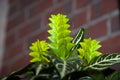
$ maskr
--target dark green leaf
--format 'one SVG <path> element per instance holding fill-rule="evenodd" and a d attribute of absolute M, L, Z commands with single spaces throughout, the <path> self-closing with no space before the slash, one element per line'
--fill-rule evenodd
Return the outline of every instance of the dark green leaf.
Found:
<path fill-rule="evenodd" d="M 50 65 L 48 64 L 38 64 L 36 68 L 36 73 L 35 71 L 36 75 L 40 75 L 38 74 L 44 69 L 46 69 L 50 67 Z"/>
<path fill-rule="evenodd" d="M 105 80 L 105 76 L 102 71 L 93 70 L 89 70 L 87 71 L 89 76 L 92 77 L 93 80 Z"/>
<path fill-rule="evenodd" d="M 120 54 L 103 54 L 105 55 L 100 55 L 100 56 L 92 60 L 88 66 L 84 68 L 84 70 L 89 69 L 99 70 L 103 70 L 106 69 L 115 64 L 120 63 Z"/>
<path fill-rule="evenodd" d="M 83 77 L 78 80 L 93 80 L 91 77 L 87 76 Z"/>
<path fill-rule="evenodd" d="M 7 75 L 0 80 L 9 80 L 11 78 L 16 77 L 14 76 L 24 74 L 28 72 L 33 72 L 33 68 L 35 64 L 34 63 L 30 63 L 32 64 L 29 64 L 25 67 L 19 70 L 13 72 Z"/>
<path fill-rule="evenodd" d="M 108 76 L 108 79 L 106 80 L 120 80 L 120 71 L 115 71 L 112 75 Z"/>
<path fill-rule="evenodd" d="M 85 29 L 81 28 L 78 32 L 74 39 L 73 39 L 72 43 L 73 43 L 76 45 L 71 49 L 72 51 L 79 48 L 80 46 L 79 42 L 80 44 L 81 40 L 82 42 L 84 37 L 85 31 Z"/>
<path fill-rule="evenodd" d="M 82 61 L 76 57 L 71 57 L 68 59 L 63 61 L 63 60 L 57 57 L 54 57 L 53 59 L 52 57 L 52 61 L 58 71 L 60 76 L 61 76 L 61 79 L 68 74 L 76 71 L 80 71 L 81 69 L 81 67 Z"/>

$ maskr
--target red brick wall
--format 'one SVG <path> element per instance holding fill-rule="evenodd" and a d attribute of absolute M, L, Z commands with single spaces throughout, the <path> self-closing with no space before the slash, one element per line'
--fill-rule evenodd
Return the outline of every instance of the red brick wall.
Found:
<path fill-rule="evenodd" d="M 75 35 L 79 28 L 83 27 L 88 29 L 89 30 L 87 34 L 86 33 L 86 37 L 92 37 L 92 38 L 100 40 L 103 46 L 100 50 L 104 53 L 107 53 L 120 52 L 120 24 L 118 4 L 118 0 L 7 0 L 9 1 L 9 5 L 8 22 L 6 30 L 7 34 L 6 35 L 6 45 L 4 55 L 3 63 L 3 67 L 1 73 L 1 75 L 3 75 L 23 67 L 29 63 L 30 58 L 28 55 L 29 51 L 28 46 L 32 44 L 31 43 L 37 39 L 47 39 L 46 36 L 48 35 L 47 30 L 49 29 L 47 25 L 48 25 L 48 17 L 50 17 L 50 14 L 55 13 L 62 13 L 67 14 L 70 19 L 71 29 L 73 30 L 72 35 Z"/>

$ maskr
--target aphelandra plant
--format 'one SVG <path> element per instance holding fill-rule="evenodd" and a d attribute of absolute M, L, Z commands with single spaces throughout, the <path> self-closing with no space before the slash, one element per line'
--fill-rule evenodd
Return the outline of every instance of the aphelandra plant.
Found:
<path fill-rule="evenodd" d="M 104 54 L 98 51 L 98 50 L 101 46 L 99 41 L 95 40 L 90 39 L 92 38 L 84 39 L 84 35 L 86 30 L 82 28 L 79 31 L 75 37 L 76 38 L 73 38 L 70 36 L 71 30 L 69 30 L 70 25 L 68 23 L 69 19 L 65 16 L 67 15 L 60 14 L 56 14 L 58 15 L 51 15 L 51 18 L 48 19 L 52 22 L 50 23 L 49 24 L 50 30 L 48 30 L 48 32 L 50 35 L 49 37 L 48 35 L 49 43 L 48 43 L 44 40 L 38 40 L 35 42 L 29 47 L 31 51 L 29 55 L 34 58 L 31 58 L 33 59 L 29 61 L 32 62 L 27 66 L 26 67 L 19 70 L 11 73 L 0 79 L 3 80 L 120 80 L 120 71 L 113 70 L 109 68 L 111 66 L 115 64 L 119 64 L 120 62 L 120 54 L 116 53 L 108 54 Z"/>

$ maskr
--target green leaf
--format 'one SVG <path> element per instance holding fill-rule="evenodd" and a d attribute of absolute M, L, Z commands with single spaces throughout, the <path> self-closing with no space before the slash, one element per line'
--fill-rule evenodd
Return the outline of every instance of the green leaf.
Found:
<path fill-rule="evenodd" d="M 72 41 L 73 44 L 74 42 L 75 46 L 71 49 L 72 51 L 77 49 L 80 48 L 80 44 L 79 43 L 83 41 L 84 36 L 85 32 L 85 29 L 81 28 L 78 32 L 74 39 Z"/>
<path fill-rule="evenodd" d="M 120 71 L 115 71 L 113 74 L 107 77 L 107 80 L 119 80 L 120 78 Z"/>
<path fill-rule="evenodd" d="M 59 80 L 60 78 L 60 77 L 56 69 L 50 61 L 50 63 L 44 64 L 42 63 L 41 65 L 39 62 L 35 69 L 35 75 L 34 79 L 36 80 L 40 80 L 38 79 L 43 80 Z M 51 60 L 51 59 L 50 58 L 50 60 Z"/>
<path fill-rule="evenodd" d="M 82 77 L 78 80 L 93 80 L 91 77 L 87 76 L 83 77 Z"/>
<path fill-rule="evenodd" d="M 81 48 L 78 49 L 79 54 L 79 58 L 80 58 L 84 61 L 84 65 L 90 64 L 88 63 L 94 58 L 102 54 L 98 51 L 97 50 L 102 46 L 98 43 L 100 42 L 96 40 L 93 40 L 90 38 L 87 39 L 83 39 L 85 40 L 82 42 L 80 42 Z"/>
<path fill-rule="evenodd" d="M 92 77 L 93 80 L 105 80 L 105 76 L 102 71 L 94 70 L 89 70 L 87 71 L 89 76 Z"/>
<path fill-rule="evenodd" d="M 103 70 L 108 68 L 113 65 L 117 63 L 120 63 L 120 54 L 106 54 L 102 55 L 92 60 L 88 66 L 84 68 L 84 70 L 89 69 L 99 70 Z"/>
<path fill-rule="evenodd" d="M 47 51 L 49 49 L 48 45 L 45 40 L 41 41 L 37 40 L 36 42 L 32 43 L 32 47 L 31 45 L 30 48 L 31 51 L 29 55 L 33 57 L 33 59 L 29 61 L 32 62 L 40 62 L 44 61 L 49 62 L 49 61 L 46 56 L 48 56 Z"/>
<path fill-rule="evenodd" d="M 81 69 L 82 62 L 79 58 L 75 57 L 71 57 L 66 60 L 63 60 L 57 57 L 53 57 L 55 58 L 52 58 L 52 61 L 58 71 L 60 75 L 61 79 L 66 76 L 66 75 L 76 71 L 80 71 Z"/>
<path fill-rule="evenodd" d="M 49 24 L 49 25 L 51 29 L 47 31 L 49 32 L 48 33 L 51 35 L 47 38 L 52 42 L 49 44 L 48 44 L 50 48 L 51 48 L 55 55 L 64 60 L 70 55 L 70 53 L 69 55 L 71 48 L 75 45 L 72 43 L 71 42 L 73 38 L 69 36 L 71 32 L 68 28 L 71 26 L 68 24 L 69 19 L 65 16 L 67 15 L 60 14 L 56 14 L 58 15 L 51 15 L 51 18 L 48 19 L 52 22 L 50 23 Z"/>
<path fill-rule="evenodd" d="M 48 64 L 41 64 L 39 63 L 36 68 L 36 70 L 35 74 L 38 75 L 39 75 L 42 70 L 47 68 L 51 66 Z"/>
<path fill-rule="evenodd" d="M 11 78 L 16 76 L 17 75 L 27 74 L 25 73 L 30 72 L 34 73 L 33 70 L 35 64 L 33 63 L 31 63 L 29 64 L 23 68 L 20 69 L 16 71 L 14 71 L 11 73 L 2 77 L 1 79 L 0 77 L 0 80 L 11 80 Z"/>

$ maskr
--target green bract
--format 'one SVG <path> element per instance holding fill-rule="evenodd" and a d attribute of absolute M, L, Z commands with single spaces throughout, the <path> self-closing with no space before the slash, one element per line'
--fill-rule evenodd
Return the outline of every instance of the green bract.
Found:
<path fill-rule="evenodd" d="M 87 64 L 94 58 L 102 54 L 98 51 L 97 50 L 102 46 L 98 43 L 100 42 L 96 40 L 93 40 L 90 38 L 87 39 L 83 39 L 85 40 L 82 42 L 80 42 L 81 48 L 78 49 L 79 53 L 80 53 L 79 56 L 82 60 L 84 60 Z"/>
<path fill-rule="evenodd" d="M 31 54 L 28 54 L 33 57 L 33 59 L 29 61 L 32 62 L 38 62 L 45 61 L 49 62 L 49 60 L 44 56 L 47 56 L 47 51 L 49 48 L 46 42 L 47 41 L 41 41 L 37 40 L 37 41 L 31 44 L 33 45 L 29 47 L 31 51 L 32 50 L 33 51 L 29 53 Z"/>
<path fill-rule="evenodd" d="M 65 16 L 67 15 L 58 14 L 56 15 L 51 15 L 51 18 L 48 19 L 52 22 L 50 23 L 49 24 L 49 25 L 51 29 L 47 31 L 49 32 L 48 33 L 51 35 L 47 38 L 52 42 L 49 44 L 49 46 L 53 51 L 55 55 L 56 53 L 56 57 L 57 56 L 64 60 L 65 59 L 67 58 L 70 53 L 70 49 L 75 45 L 72 43 L 71 42 L 73 38 L 69 36 L 69 35 L 71 31 L 67 29 L 71 26 L 67 23 L 69 19 Z"/>

